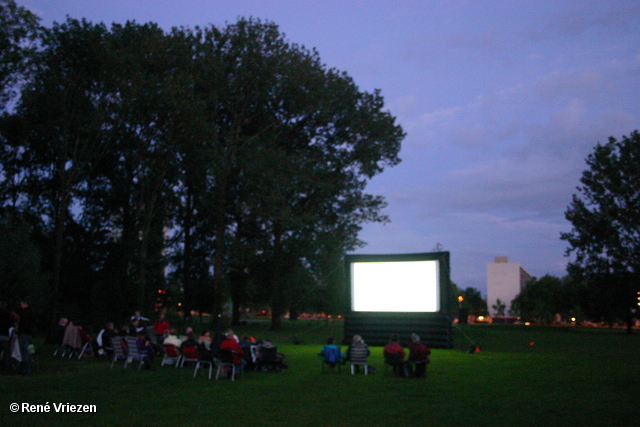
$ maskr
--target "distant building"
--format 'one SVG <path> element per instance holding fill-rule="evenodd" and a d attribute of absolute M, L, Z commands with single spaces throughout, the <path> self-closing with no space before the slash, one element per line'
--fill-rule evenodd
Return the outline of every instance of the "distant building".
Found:
<path fill-rule="evenodd" d="M 496 305 L 498 298 L 505 306 L 505 310 L 504 315 L 508 315 L 509 310 L 511 307 L 511 302 L 521 291 L 531 279 L 532 277 L 519 263 L 510 263 L 507 257 L 496 257 L 493 263 L 489 263 L 487 269 L 487 305 L 491 316 L 496 316 L 498 312 L 492 307 Z"/>

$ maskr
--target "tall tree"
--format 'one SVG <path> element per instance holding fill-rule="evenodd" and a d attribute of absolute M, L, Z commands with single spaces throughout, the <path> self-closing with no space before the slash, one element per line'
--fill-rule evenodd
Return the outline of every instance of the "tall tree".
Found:
<path fill-rule="evenodd" d="M 87 193 L 85 208 L 106 228 L 111 230 L 112 251 L 107 261 L 114 276 L 114 282 L 128 297 L 129 310 L 148 308 L 158 287 L 164 288 L 165 246 L 165 228 L 170 226 L 173 192 L 177 179 L 177 149 L 172 137 L 175 113 L 174 102 L 182 98 L 180 70 L 182 56 L 172 53 L 172 40 L 155 24 L 139 24 L 128 22 L 123 25 L 114 24 L 105 38 L 108 62 L 105 66 L 105 91 L 103 111 L 103 124 L 109 148 L 91 171 L 92 190 Z"/>
<path fill-rule="evenodd" d="M 241 20 L 222 31 L 213 33 L 216 47 L 222 56 L 224 88 L 217 112 L 220 145 L 225 162 L 216 173 L 216 188 L 221 209 L 240 209 L 245 219 L 258 225 L 261 232 L 254 241 L 257 254 L 268 268 L 262 268 L 262 285 L 270 289 L 273 327 L 278 328 L 286 307 L 287 278 L 294 273 L 302 258 L 312 259 L 331 233 L 335 236 L 342 251 L 355 247 L 360 223 L 367 221 L 385 221 L 379 211 L 385 205 L 381 198 L 364 193 L 366 182 L 385 168 L 399 163 L 397 155 L 404 134 L 391 115 L 383 110 L 384 102 L 378 90 L 372 93 L 360 92 L 348 74 L 325 68 L 316 52 L 287 42 L 274 24 L 251 20 Z M 214 274 L 224 273 L 224 242 L 227 231 L 241 229 L 236 224 L 231 228 L 225 225 L 234 219 L 223 214 L 218 217 L 216 238 L 218 263 L 214 265 Z"/>
<path fill-rule="evenodd" d="M 6 122 L 4 132 L 14 160 L 21 166 L 20 173 L 26 173 L 23 190 L 29 205 L 41 214 L 52 237 L 51 310 L 55 318 L 60 295 L 63 236 L 77 192 L 84 181 L 84 171 L 87 165 L 103 152 L 101 118 L 99 106 L 102 90 L 99 78 L 104 50 L 102 40 L 106 30 L 102 25 L 95 26 L 84 21 L 70 20 L 47 31 L 42 38 L 42 48 L 34 60 L 36 65 L 32 76 L 24 86 L 14 114 Z"/>
<path fill-rule="evenodd" d="M 580 278 L 584 278 L 588 285 L 599 289 L 610 288 L 607 293 L 599 293 L 602 298 L 598 303 L 609 317 L 624 319 L 631 328 L 631 310 L 636 304 L 636 292 L 640 290 L 640 170 L 640 134 L 635 130 L 629 137 L 623 136 L 621 141 L 611 137 L 606 145 L 598 144 L 586 160 L 588 167 L 583 173 L 578 189 L 579 193 L 574 195 L 565 215 L 572 225 L 572 232 L 562 233 L 561 238 L 569 243 L 567 254 L 575 254 L 575 260 L 569 266 L 570 273 Z"/>

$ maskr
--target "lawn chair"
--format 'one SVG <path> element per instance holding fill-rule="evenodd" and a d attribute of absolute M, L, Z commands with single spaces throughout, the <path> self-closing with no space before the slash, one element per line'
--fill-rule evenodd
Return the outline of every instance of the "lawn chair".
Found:
<path fill-rule="evenodd" d="M 205 347 L 201 345 L 197 347 L 198 359 L 195 367 L 194 374 L 194 379 L 196 376 L 199 368 L 204 365 L 209 365 L 209 374 L 208 378 L 211 379 L 213 366 L 214 362 L 213 360 L 213 356 L 210 350 Z"/>
<path fill-rule="evenodd" d="M 239 371 L 242 373 L 242 377 L 244 378 L 244 371 L 242 368 L 242 364 L 236 366 L 233 362 L 233 352 L 230 350 L 226 350 L 224 349 L 219 351 L 216 357 L 217 370 L 216 375 L 216 380 L 218 380 L 221 372 L 231 370 L 231 380 L 234 381 L 236 372 Z"/>
<path fill-rule="evenodd" d="M 360 357 L 356 358 L 352 356 L 350 362 L 350 366 L 351 374 L 354 375 L 355 373 L 355 367 L 358 366 L 362 366 L 364 370 L 364 375 L 368 375 L 369 367 L 368 363 L 367 362 L 367 356 L 365 355 L 364 357 Z"/>
<path fill-rule="evenodd" d="M 164 356 L 160 366 L 162 366 L 170 360 L 174 363 L 176 368 L 179 367 L 180 362 L 181 358 L 181 355 L 178 349 L 174 345 L 170 344 L 166 344 L 164 347 Z"/>
<path fill-rule="evenodd" d="M 95 357 L 95 353 L 93 349 L 92 342 L 91 340 L 88 340 L 82 347 L 77 358 L 80 359 L 86 354 L 86 355 L 91 357 Z"/>
<path fill-rule="evenodd" d="M 57 345 L 55 350 L 54 351 L 53 356 L 57 356 L 59 352 L 61 357 L 65 357 L 67 350 L 66 346 L 65 346 L 61 344 L 59 345 Z"/>
<path fill-rule="evenodd" d="M 117 336 L 111 337 L 111 345 L 113 352 L 111 367 L 112 368 L 117 360 L 125 360 L 125 366 L 126 368 L 127 354 L 123 345 L 122 337 Z"/>
<path fill-rule="evenodd" d="M 126 368 L 129 363 L 133 363 L 135 361 L 140 361 L 138 368 L 139 370 L 147 359 L 148 355 L 140 350 L 137 337 L 128 336 L 124 338 L 127 345 L 127 355 L 125 361 L 124 367 Z"/>
<path fill-rule="evenodd" d="M 384 352 L 385 364 L 386 364 L 392 367 L 393 373 L 395 375 L 399 375 L 403 373 L 402 355 L 400 352 L 392 353 Z"/>
<path fill-rule="evenodd" d="M 76 355 L 80 354 L 80 351 L 83 345 L 82 341 L 78 327 L 73 325 L 69 325 L 65 330 L 65 332 L 62 343 L 64 349 L 63 358 L 68 351 L 68 357 L 70 358 Z"/>
<path fill-rule="evenodd" d="M 341 371 L 342 359 L 342 355 L 341 350 L 337 347 L 326 347 L 323 349 L 324 353 L 319 355 L 321 358 L 321 369 L 323 373 L 328 366 L 332 371 L 336 366 L 339 373 Z"/>
<path fill-rule="evenodd" d="M 195 346 L 185 346 L 181 349 L 182 351 L 182 356 L 180 362 L 180 367 L 183 367 L 185 362 L 192 362 L 197 364 L 198 360 L 198 354 L 197 347 Z"/>

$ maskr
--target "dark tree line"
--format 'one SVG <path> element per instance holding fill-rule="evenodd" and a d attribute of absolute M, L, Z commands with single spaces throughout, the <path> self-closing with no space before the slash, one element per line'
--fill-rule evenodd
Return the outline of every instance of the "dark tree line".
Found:
<path fill-rule="evenodd" d="M 384 107 L 380 92 L 361 92 L 347 73 L 325 67 L 316 52 L 288 42 L 275 24 L 244 18 L 223 28 L 175 28 L 167 33 L 154 24 L 125 23 L 108 26 L 72 19 L 45 29 L 37 26 L 37 20 L 24 9 L 12 9 L 13 1 L 0 1 L 3 17 L 22 14 L 30 19 L 16 20 L 23 30 L 12 47 L 25 55 L 11 68 L 6 55 L 1 58 L 8 72 L 2 81 L 6 102 L 0 125 L 2 141 L 0 191 L 3 224 L 24 224 L 20 230 L 39 248 L 41 273 L 50 315 L 72 311 L 97 319 L 124 315 L 138 308 L 151 310 L 159 295 L 185 309 L 220 313 L 229 302 L 237 322 L 241 307 L 260 305 L 271 309 L 273 327 L 278 329 L 282 315 L 290 309 L 340 310 L 335 291 L 342 285 L 340 263 L 343 253 L 363 243 L 356 238 L 363 222 L 386 221 L 383 198 L 365 193 L 366 181 L 397 163 L 403 131 Z M 16 284 L 0 278 L 3 292 Z M 12 28 L 1 28 L 6 38 Z"/>
<path fill-rule="evenodd" d="M 567 254 L 574 257 L 568 267 L 568 275 L 563 279 L 547 276 L 532 280 L 518 297 L 513 301 L 512 309 L 525 318 L 550 323 L 557 313 L 566 318 L 573 317 L 611 324 L 622 321 L 626 323 L 630 333 L 634 318 L 640 318 L 640 134 L 635 131 L 619 140 L 611 137 L 606 144 L 598 144 L 586 160 L 588 168 L 583 172 L 578 189 L 565 213 L 566 219 L 572 224 L 572 231 L 560 234 L 568 244 Z"/>
<path fill-rule="evenodd" d="M 570 275 L 586 284 L 585 294 L 589 296 L 586 308 L 605 321 L 624 320 L 630 333 L 633 317 L 640 317 L 640 233 L 640 134 L 635 131 L 619 140 L 611 136 L 606 144 L 598 144 L 586 160 L 588 167 L 583 173 L 580 186 L 565 214 L 573 227 L 571 231 L 560 236 L 570 245 L 566 253 L 576 255 L 569 267 Z"/>

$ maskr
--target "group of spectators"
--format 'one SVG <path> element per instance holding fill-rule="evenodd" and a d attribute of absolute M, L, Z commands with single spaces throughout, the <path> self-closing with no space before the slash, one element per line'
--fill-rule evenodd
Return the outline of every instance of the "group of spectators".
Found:
<path fill-rule="evenodd" d="M 76 326 L 68 318 L 63 317 L 51 328 L 47 337 L 47 343 L 56 345 L 60 348 L 78 351 L 86 343 L 90 341 L 92 350 L 96 355 L 112 354 L 112 340 L 116 337 L 135 336 L 138 340 L 138 349 L 147 355 L 145 362 L 146 369 L 153 370 L 152 362 L 157 354 L 163 354 L 165 345 L 173 345 L 179 354 L 184 354 L 187 347 L 194 348 L 201 347 L 213 356 L 220 350 L 230 350 L 233 356 L 233 363 L 244 366 L 251 362 L 250 346 L 255 343 L 255 339 L 245 336 L 241 341 L 230 329 L 216 342 L 209 331 L 205 331 L 197 339 L 192 328 L 188 326 L 182 335 L 178 335 L 176 329 L 171 327 L 169 322 L 162 312 L 150 328 L 148 327 L 149 319 L 141 315 L 137 310 L 130 319 L 130 323 L 117 330 L 112 322 L 107 322 L 94 339 L 90 339 L 81 326 Z"/>
<path fill-rule="evenodd" d="M 418 335 L 413 333 L 409 342 L 405 344 L 409 351 L 408 360 L 404 361 L 405 355 L 404 347 L 400 345 L 396 335 L 392 336 L 390 341 L 384 348 L 385 362 L 392 366 L 393 374 L 397 376 L 408 377 L 414 377 L 423 378 L 426 374 L 426 365 L 430 362 L 429 357 L 431 350 L 423 343 Z"/>
<path fill-rule="evenodd" d="M 194 348 L 198 348 L 212 358 L 225 351 L 230 354 L 230 362 L 242 369 L 255 369 L 261 359 L 261 355 L 268 349 L 276 349 L 276 347 L 267 339 L 257 341 L 255 338 L 245 334 L 241 339 L 234 333 L 232 329 L 227 329 L 221 337 L 213 338 L 209 331 L 205 331 L 196 339 L 192 328 L 187 328 L 184 335 L 179 337 L 176 333 L 175 329 L 171 329 L 164 336 L 161 342 L 163 346 L 172 345 L 180 354 L 184 354 L 187 347 Z M 281 363 L 281 367 L 287 367 L 282 361 L 285 357 L 280 353 L 276 353 L 276 361 Z"/>
<path fill-rule="evenodd" d="M 17 368 L 20 374 L 27 375 L 31 373 L 31 353 L 30 348 L 32 344 L 32 338 L 35 328 L 35 319 L 30 307 L 28 301 L 21 301 L 20 305 L 14 311 L 10 310 L 8 303 L 4 302 L 0 302 L 0 348 L 4 370 L 8 372 L 14 370 L 11 361 L 12 357 L 20 362 Z"/>
<path fill-rule="evenodd" d="M 239 339 L 231 329 L 227 330 L 221 340 L 217 343 L 208 331 L 204 331 L 197 339 L 192 328 L 187 328 L 184 335 L 178 336 L 176 330 L 171 327 L 164 314 L 160 314 L 153 326 L 154 338 L 150 337 L 144 322 L 150 321 L 139 313 L 135 312 L 129 324 L 117 331 L 112 322 L 107 322 L 105 326 L 91 342 L 91 350 L 98 354 L 107 354 L 111 352 L 111 345 L 113 337 L 129 335 L 137 337 L 140 350 L 147 354 L 146 367 L 152 370 L 152 364 L 155 354 L 162 352 L 165 345 L 171 345 L 181 352 L 187 347 L 204 349 L 213 356 L 220 350 L 227 350 L 231 355 L 231 361 L 235 365 L 244 369 L 248 364 L 253 368 L 260 359 L 260 353 L 275 348 L 269 340 L 256 341 L 253 337 L 246 335 Z M 5 370 L 12 369 L 11 358 L 19 354 L 18 372 L 25 375 L 31 373 L 30 347 L 35 326 L 35 320 L 27 301 L 23 301 L 15 311 L 11 311 L 6 302 L 0 302 L 0 349 Z M 384 348 L 385 363 L 392 365 L 393 375 L 407 377 L 424 377 L 431 352 L 415 332 L 407 344 L 401 345 L 395 334 Z M 319 354 L 324 362 L 332 367 L 343 363 L 364 360 L 370 355 L 370 351 L 361 336 L 355 335 L 345 355 L 334 342 L 334 338 L 330 336 Z M 78 351 L 90 338 L 80 325 L 75 325 L 67 318 L 63 317 L 51 328 L 46 342 Z M 277 353 L 282 364 L 283 355 Z M 354 367 L 357 372 L 360 366 L 356 364 Z M 409 350 L 407 361 L 405 348 Z"/>
<path fill-rule="evenodd" d="M 400 344 L 396 335 L 392 336 L 388 344 L 385 346 L 383 351 L 385 362 L 391 366 L 393 370 L 393 375 L 404 377 L 425 377 L 426 373 L 426 366 L 429 362 L 429 356 L 431 352 L 428 346 L 421 342 L 420 338 L 417 334 L 413 333 L 409 342 L 403 345 Z M 335 343 L 333 337 L 329 337 L 326 344 L 321 350 L 319 355 L 325 363 L 331 367 L 348 362 L 365 361 L 370 354 L 370 350 L 360 335 L 355 335 L 345 355 Z M 354 371 L 359 372 L 360 364 L 354 364 Z M 408 360 L 405 360 L 406 353 L 405 348 L 409 350 Z M 374 367 L 368 366 L 370 372 L 374 370 Z"/>

